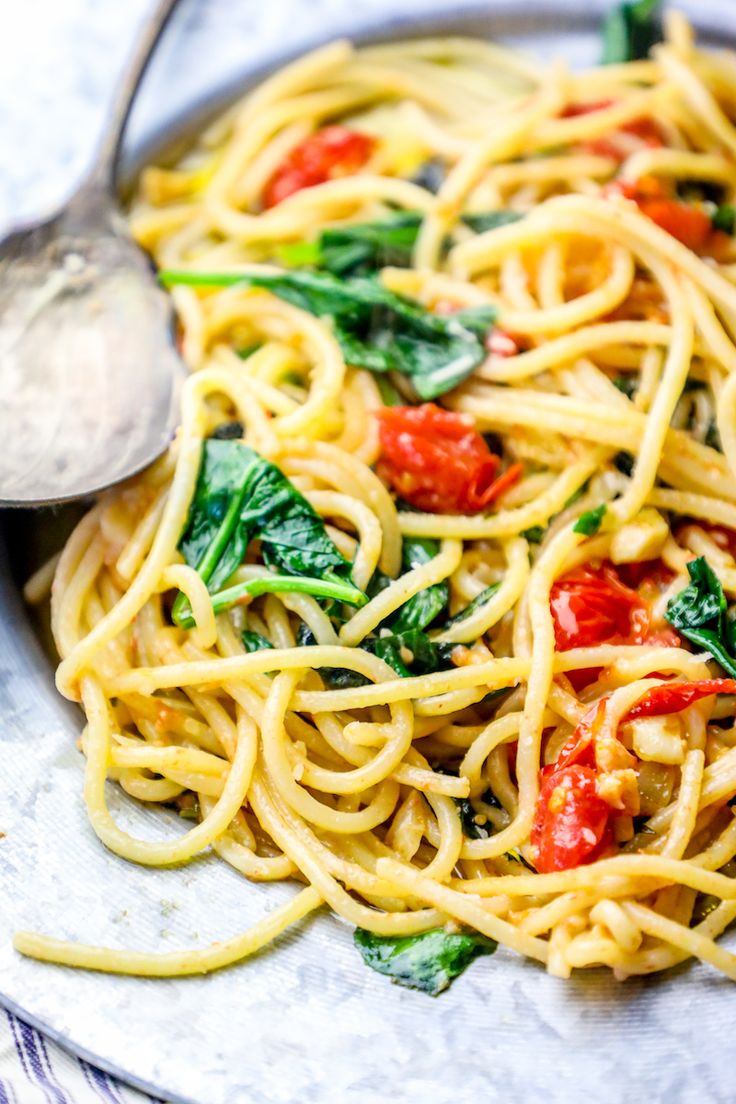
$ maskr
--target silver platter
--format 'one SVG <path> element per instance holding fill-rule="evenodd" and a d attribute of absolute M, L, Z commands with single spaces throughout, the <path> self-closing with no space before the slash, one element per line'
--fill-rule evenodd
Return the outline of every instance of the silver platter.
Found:
<path fill-rule="evenodd" d="M 14 954 L 10 938 L 18 927 L 114 946 L 167 950 L 231 938 L 287 897 L 290 887 L 250 885 L 218 860 L 206 856 L 182 869 L 135 868 L 105 851 L 88 827 L 82 802 L 82 758 L 75 745 L 81 718 L 54 690 L 51 667 L 23 608 L 10 566 L 4 561 L 0 570 L 0 832 L 0 1000 L 65 1046 L 153 1095 L 190 1104 L 394 1103 L 454 1104 L 474 1101 L 621 1104 L 647 1100 L 681 1104 L 734 1101 L 731 1053 L 736 994 L 730 983 L 701 965 L 685 966 L 662 977 L 618 983 L 599 970 L 562 982 L 504 950 L 479 961 L 438 1000 L 394 987 L 361 965 L 348 927 L 324 913 L 280 939 L 277 947 L 240 966 L 203 978 L 157 981 L 110 977 L 38 964 Z M 134 120 L 128 169 L 191 132 L 193 126 L 284 58 L 319 40 L 351 31 L 360 40 L 429 32 L 479 33 L 520 46 L 540 57 L 565 56 L 574 64 L 597 60 L 599 15 L 606 3 L 468 0 L 449 16 L 447 0 L 362 0 L 357 21 L 350 0 L 271 0 L 267 6 L 198 0 L 169 45 Z M 57 541 L 66 516 L 10 514 L 2 518 L 5 557 L 22 579 L 44 547 Z M 109 803 L 122 825 L 148 839 L 183 830 L 176 816 L 146 812 L 110 785 Z M 706 41 L 719 46 L 736 41 L 736 9 L 729 0 L 684 3 Z"/>

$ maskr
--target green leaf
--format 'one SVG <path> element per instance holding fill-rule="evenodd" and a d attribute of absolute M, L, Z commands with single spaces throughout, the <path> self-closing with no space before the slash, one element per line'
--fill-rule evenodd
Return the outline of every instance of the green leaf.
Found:
<path fill-rule="evenodd" d="M 625 450 L 621 450 L 614 456 L 613 461 L 615 467 L 623 474 L 630 477 L 633 472 L 635 464 L 634 456 L 629 452 Z"/>
<path fill-rule="evenodd" d="M 720 581 L 705 558 L 701 556 L 687 564 L 691 582 L 677 595 L 669 601 L 665 615 L 670 624 L 695 645 L 708 652 L 731 676 L 736 677 L 736 641 L 734 637 L 734 625 L 727 617 L 727 604 Z"/>
<path fill-rule="evenodd" d="M 434 997 L 448 987 L 452 980 L 464 971 L 477 956 L 493 954 L 497 946 L 497 942 L 477 933 L 455 933 L 439 928 L 412 936 L 392 937 L 376 935 L 358 927 L 354 933 L 354 942 L 365 963 L 376 971 L 389 977 L 397 984 L 422 991 Z"/>
<path fill-rule="evenodd" d="M 521 852 L 518 848 L 514 848 L 505 853 L 505 857 L 522 865 L 535 874 L 537 869 L 526 860 Z"/>
<path fill-rule="evenodd" d="M 477 234 L 483 233 L 496 228 L 514 223 L 520 220 L 524 217 L 523 213 L 507 210 L 497 210 L 485 212 L 469 213 L 462 216 L 463 222 Z"/>
<path fill-rule="evenodd" d="M 196 286 L 248 286 L 265 288 L 289 303 L 318 317 L 331 319 L 334 334 L 348 364 L 377 373 L 396 371 L 410 379 L 418 395 L 425 400 L 433 399 L 456 387 L 467 378 L 486 357 L 484 340 L 496 317 L 495 307 L 485 306 L 447 316 L 434 315 L 416 302 L 394 294 L 373 277 L 338 278 L 328 273 L 306 271 L 262 274 L 181 272 L 166 271 L 159 275 L 164 285 L 185 284 Z"/>
<path fill-rule="evenodd" d="M 521 535 L 531 544 L 539 544 L 544 538 L 546 530 L 544 527 L 538 525 L 522 531 Z"/>
<path fill-rule="evenodd" d="M 494 830 L 493 824 L 488 820 L 481 822 L 477 819 L 479 815 L 483 817 L 482 810 L 478 810 L 469 798 L 455 799 L 462 824 L 464 835 L 470 839 L 487 839 L 493 834 Z M 480 800 L 482 804 L 488 805 L 494 808 L 501 808 L 501 804 L 491 789 L 483 794 Z"/>
<path fill-rule="evenodd" d="M 603 518 L 606 512 L 606 505 L 602 504 L 590 510 L 583 512 L 577 520 L 573 527 L 573 532 L 587 536 L 593 536 L 599 531 Z"/>
<path fill-rule="evenodd" d="M 647 57 L 651 48 L 660 38 L 658 15 L 659 7 L 659 0 L 627 0 L 614 6 L 604 19 L 602 30 L 603 47 L 602 64 L 622 63 Z"/>
<path fill-rule="evenodd" d="M 412 629 L 424 629 L 433 622 L 446 607 L 449 600 L 449 588 L 447 583 L 442 581 L 423 590 L 413 596 L 387 621 L 394 633 L 402 633 Z M 405 572 L 428 563 L 439 554 L 439 544 L 436 540 L 421 538 L 404 538 L 402 545 L 402 567 Z"/>
<path fill-rule="evenodd" d="M 378 375 L 376 381 L 383 405 L 386 406 L 399 406 L 404 404 L 404 400 L 398 391 L 391 382 L 385 375 Z"/>
<path fill-rule="evenodd" d="M 628 398 L 632 399 L 638 390 L 639 382 L 636 376 L 630 374 L 628 375 L 620 375 L 614 378 L 612 382 L 616 388 Z"/>
<path fill-rule="evenodd" d="M 414 211 L 398 211 L 374 222 L 349 224 L 324 229 L 315 241 L 284 244 L 277 248 L 277 259 L 289 267 L 311 266 L 341 277 L 367 276 L 386 266 L 411 267 L 413 253 L 423 220 L 422 213 Z M 517 221 L 524 216 L 517 212 L 499 210 L 463 215 L 463 222 L 478 233 Z M 449 247 L 451 239 L 444 244 Z"/>
<path fill-rule="evenodd" d="M 319 260 L 315 262 L 317 266 L 337 276 L 367 275 L 385 266 L 409 267 L 422 222 L 422 216 L 419 212 L 401 211 L 375 222 L 349 225 L 325 229 L 319 236 Z"/>
<path fill-rule="evenodd" d="M 469 617 L 490 600 L 499 588 L 500 584 L 496 583 L 486 588 L 479 594 L 466 606 L 447 620 L 445 628 L 453 626 L 463 621 Z"/>
<path fill-rule="evenodd" d="M 241 633 L 241 640 L 247 653 L 273 648 L 272 643 L 266 638 L 260 634 L 254 631 L 245 629 Z"/>
<path fill-rule="evenodd" d="M 201 465 L 187 523 L 178 547 L 188 565 L 197 569 L 213 596 L 215 610 L 223 609 L 246 596 L 288 589 L 337 598 L 360 606 L 367 599 L 351 582 L 351 566 L 329 538 L 322 519 L 279 469 L 239 441 L 208 439 L 204 445 Z M 250 542 L 260 538 L 263 558 L 267 565 L 279 568 L 287 575 L 253 579 L 222 591 L 222 586 L 242 562 Z M 175 623 L 185 627 L 192 622 L 188 600 L 180 593 L 171 612 Z M 288 578 L 292 576 L 311 577 L 308 582 Z"/>
<path fill-rule="evenodd" d="M 285 266 L 297 268 L 310 265 L 319 266 L 321 257 L 321 251 L 319 241 L 302 241 L 279 244 L 274 251 L 279 262 Z"/>
<path fill-rule="evenodd" d="M 435 643 L 420 629 L 411 629 L 404 632 L 381 636 L 362 645 L 389 665 L 402 677 L 418 676 L 452 668 L 452 653 L 456 645 Z"/>
<path fill-rule="evenodd" d="M 733 235 L 736 228 L 736 206 L 728 203 L 723 203 L 718 206 L 711 219 L 713 228 L 725 232 L 726 234 Z"/>

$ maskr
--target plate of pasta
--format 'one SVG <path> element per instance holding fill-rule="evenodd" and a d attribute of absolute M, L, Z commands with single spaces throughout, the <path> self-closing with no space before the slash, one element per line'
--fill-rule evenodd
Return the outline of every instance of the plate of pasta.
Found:
<path fill-rule="evenodd" d="M 10 542 L 24 570 L 24 609 L 14 582 L 5 582 L 1 648 L 7 711 L 2 787 L 11 800 L 0 853 L 2 997 L 77 1050 L 176 1101 L 431 1099 L 495 1091 L 502 1100 L 665 1098 L 718 1100 L 719 1035 L 736 970 L 728 929 L 736 917 L 736 73 L 716 3 L 686 15 L 634 0 L 595 14 L 539 4 L 536 19 L 493 4 L 328 41 L 262 72 L 239 98 L 192 131 L 174 155 L 150 141 L 132 177 L 126 217 L 175 302 L 180 352 L 189 367 L 178 434 L 154 466 L 90 504 L 62 541 L 61 522 L 43 522 L 51 554 L 28 579 L 32 528 Z M 26 609 L 50 621 L 56 684 Z M 558 18 L 571 26 L 568 37 L 541 28 Z"/>

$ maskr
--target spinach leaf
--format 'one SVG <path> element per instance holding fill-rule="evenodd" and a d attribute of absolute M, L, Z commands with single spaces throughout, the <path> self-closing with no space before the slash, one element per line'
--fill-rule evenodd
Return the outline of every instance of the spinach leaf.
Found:
<path fill-rule="evenodd" d="M 375 222 L 328 228 L 321 232 L 317 241 L 317 258 L 310 263 L 337 276 L 365 275 L 385 266 L 409 267 L 411 263 L 412 253 L 422 222 L 422 216 L 419 212 L 401 211 Z"/>
<path fill-rule="evenodd" d="M 429 312 L 416 302 L 394 294 L 373 277 L 338 278 L 328 273 L 306 271 L 262 274 L 181 272 L 167 271 L 159 275 L 164 285 L 185 284 L 196 286 L 248 286 L 268 289 L 284 300 L 318 317 L 331 319 L 334 333 L 348 364 L 377 373 L 396 371 L 410 379 L 420 397 L 426 400 L 436 398 L 462 383 L 485 358 L 484 340 L 496 317 L 496 309 L 490 306 L 476 307 L 453 315 L 439 316 Z"/>
<path fill-rule="evenodd" d="M 433 194 L 438 193 L 444 181 L 447 171 L 445 163 L 438 159 L 430 159 L 423 163 L 411 178 L 411 182 L 418 185 Z"/>
<path fill-rule="evenodd" d="M 603 518 L 606 512 L 606 505 L 602 504 L 597 507 L 582 513 L 573 526 L 573 532 L 587 536 L 593 536 L 599 531 Z"/>
<path fill-rule="evenodd" d="M 367 276 L 386 266 L 411 267 L 412 256 L 423 220 L 422 213 L 414 211 L 397 211 L 380 220 L 368 223 L 350 224 L 324 229 L 314 242 L 294 242 L 280 246 L 277 252 L 279 261 L 291 267 L 311 266 L 341 277 Z M 520 213 L 502 210 L 463 215 L 462 219 L 476 234 L 517 221 L 524 216 Z M 451 237 L 444 242 L 447 249 L 451 244 Z"/>
<path fill-rule="evenodd" d="M 254 631 L 245 629 L 241 633 L 241 640 L 247 653 L 273 648 L 272 643 L 266 638 L 260 634 Z"/>
<path fill-rule="evenodd" d="M 449 599 L 449 588 L 447 582 L 441 581 L 412 596 L 388 621 L 393 633 L 402 633 L 412 629 L 423 629 L 430 625 L 445 608 Z M 402 566 L 405 571 L 424 565 L 434 558 L 439 552 L 439 544 L 436 540 L 419 538 L 404 538 L 402 546 Z"/>
<path fill-rule="evenodd" d="M 383 660 L 401 677 L 410 677 L 452 668 L 452 653 L 456 645 L 438 644 L 430 640 L 425 633 L 417 629 L 412 629 L 396 634 L 386 634 L 365 639 L 359 647 Z M 370 680 L 357 672 L 341 668 L 321 668 L 320 673 L 329 689 L 340 689 L 366 685 Z M 313 645 L 316 639 L 307 625 L 301 625 L 297 635 L 297 644 L 301 646 Z"/>
<path fill-rule="evenodd" d="M 452 980 L 464 971 L 476 957 L 493 953 L 497 946 L 496 942 L 478 933 L 465 932 L 457 933 L 438 928 L 417 935 L 398 937 L 380 936 L 357 927 L 354 933 L 354 942 L 366 965 L 390 978 L 397 984 L 422 991 L 434 997 L 448 987 Z"/>
<path fill-rule="evenodd" d="M 526 860 L 521 852 L 518 848 L 514 848 L 505 853 L 505 857 L 522 865 L 532 872 L 536 873 L 537 872 L 534 866 Z"/>
<path fill-rule="evenodd" d="M 521 535 L 531 544 L 539 544 L 543 540 L 546 529 L 543 527 L 538 525 L 522 531 Z"/>
<path fill-rule="evenodd" d="M 462 216 L 463 222 L 473 231 L 478 234 L 506 225 L 514 223 L 522 219 L 524 215 L 520 212 L 499 209 L 494 211 L 469 213 Z"/>
<path fill-rule="evenodd" d="M 633 375 L 618 375 L 612 381 L 615 387 L 628 398 L 632 399 L 638 390 L 639 382 L 638 378 Z"/>
<path fill-rule="evenodd" d="M 376 381 L 383 405 L 386 406 L 398 406 L 404 404 L 404 400 L 398 391 L 391 382 L 385 375 L 378 375 Z"/>
<path fill-rule="evenodd" d="M 705 445 L 720 452 L 723 452 L 722 442 L 716 419 L 711 419 L 707 429 L 704 441 Z"/>
<path fill-rule="evenodd" d="M 711 219 L 713 228 L 725 232 L 726 234 L 733 235 L 736 228 L 736 206 L 728 203 L 723 203 L 718 206 Z"/>
<path fill-rule="evenodd" d="M 370 684 L 370 679 L 356 671 L 346 668 L 321 667 L 318 673 L 329 690 L 348 689 Z M 298 628 L 296 640 L 297 646 L 312 646 L 316 644 L 316 639 L 310 627 L 302 622 Z"/>
<path fill-rule="evenodd" d="M 389 665 L 402 677 L 418 676 L 452 668 L 452 653 L 456 645 L 435 643 L 420 629 L 411 629 L 404 632 L 379 637 L 364 644 L 366 648 Z"/>
<path fill-rule="evenodd" d="M 665 615 L 670 624 L 694 644 L 708 652 L 730 675 L 736 677 L 736 626 L 727 616 L 726 600 L 720 581 L 705 558 L 701 556 L 687 564 L 691 582 L 677 595 L 669 601 Z"/>
<path fill-rule="evenodd" d="M 462 824 L 464 835 L 470 839 L 487 839 L 494 833 L 493 824 L 487 821 L 482 823 L 478 821 L 479 812 L 468 797 L 463 799 L 455 799 Z M 501 804 L 490 789 L 481 798 L 482 802 L 495 808 L 500 808 Z"/>
<path fill-rule="evenodd" d="M 195 567 L 212 592 L 215 610 L 225 609 L 245 596 L 290 589 L 332 598 L 356 605 L 364 605 L 366 598 L 351 582 L 351 566 L 328 537 L 322 519 L 279 469 L 239 441 L 210 439 L 205 442 L 199 475 L 187 523 L 178 547 L 188 565 Z M 265 564 L 281 569 L 286 575 L 256 578 L 221 591 L 220 587 L 241 563 L 251 541 L 260 538 Z M 174 622 L 186 628 L 193 623 L 188 600 L 180 593 L 171 612 Z"/>
<path fill-rule="evenodd" d="M 613 461 L 615 467 L 623 474 L 630 477 L 634 469 L 634 456 L 629 452 L 625 450 L 621 450 L 614 456 Z"/>
<path fill-rule="evenodd" d="M 448 619 L 444 628 L 448 628 L 468 618 L 480 608 L 487 603 L 496 592 L 501 584 L 495 583 L 486 588 L 480 593 L 466 606 Z"/>
<path fill-rule="evenodd" d="M 658 19 L 659 0 L 625 0 L 617 4 L 605 17 L 602 28 L 603 47 L 602 64 L 621 63 L 648 57 L 651 47 L 661 38 Z"/>
<path fill-rule="evenodd" d="M 220 440 L 233 440 L 242 439 L 245 429 L 243 423 L 237 420 L 232 420 L 221 423 L 210 435 L 211 439 Z"/>

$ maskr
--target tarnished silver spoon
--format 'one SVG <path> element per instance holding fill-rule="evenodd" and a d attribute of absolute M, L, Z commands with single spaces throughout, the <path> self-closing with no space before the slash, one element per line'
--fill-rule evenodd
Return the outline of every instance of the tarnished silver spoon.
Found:
<path fill-rule="evenodd" d="M 115 100 L 93 171 L 65 207 L 47 221 L 11 232 L 0 244 L 0 505 L 41 505 L 84 496 L 115 483 L 143 468 L 165 449 L 176 427 L 178 401 L 177 392 L 184 370 L 173 344 L 173 319 L 169 297 L 158 286 L 149 260 L 131 239 L 117 202 L 115 172 L 121 138 L 137 90 L 155 46 L 178 0 L 159 0 L 146 25 Z"/>

